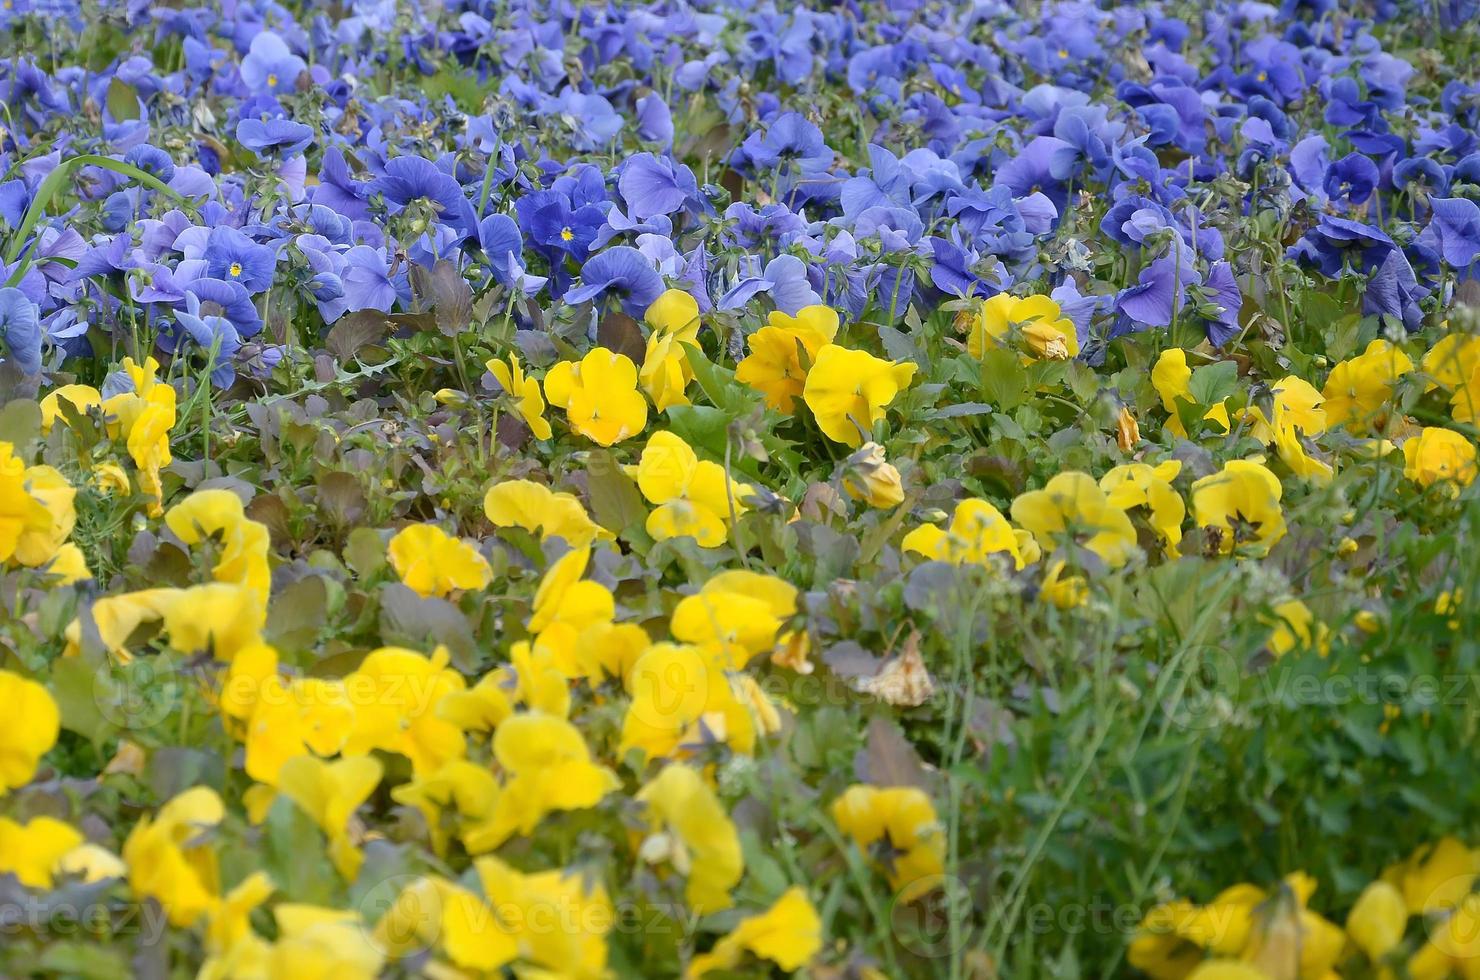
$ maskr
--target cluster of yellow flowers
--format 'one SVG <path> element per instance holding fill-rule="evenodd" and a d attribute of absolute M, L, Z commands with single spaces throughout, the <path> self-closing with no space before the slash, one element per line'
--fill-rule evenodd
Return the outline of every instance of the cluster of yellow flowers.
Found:
<path fill-rule="evenodd" d="M 68 540 L 76 523 L 75 489 L 57 469 L 44 465 L 28 466 L 14 455 L 14 446 L 0 441 L 0 563 L 38 569 L 52 584 L 65 585 L 91 577 L 81 550 Z"/>
<path fill-rule="evenodd" d="M 1437 980 L 1454 975 L 1469 977 L 1480 971 L 1480 896 L 1472 893 L 1480 868 L 1480 851 L 1446 837 L 1390 867 L 1364 889 L 1348 913 L 1344 929 L 1307 907 L 1318 885 L 1308 874 L 1295 872 L 1268 890 L 1251 884 L 1232 885 L 1203 906 L 1181 899 L 1156 906 L 1147 914 L 1128 950 L 1129 963 L 1156 980 L 1316 980 L 1351 975 Z"/>

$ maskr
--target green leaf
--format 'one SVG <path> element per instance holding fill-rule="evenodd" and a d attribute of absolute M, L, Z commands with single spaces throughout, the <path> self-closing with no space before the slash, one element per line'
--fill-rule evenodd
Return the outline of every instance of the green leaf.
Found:
<path fill-rule="evenodd" d="M 106 95 L 106 102 L 110 113 L 116 121 L 125 121 L 136 120 L 140 118 L 137 89 L 116 77 L 109 84 Z"/>
<path fill-rule="evenodd" d="M 1231 360 L 1225 360 L 1202 366 L 1193 371 L 1189 383 L 1189 393 L 1199 405 L 1206 407 L 1217 404 L 1237 390 L 1238 364 Z"/>
<path fill-rule="evenodd" d="M 1028 376 L 1017 354 L 1007 349 L 995 348 L 985 352 L 981 361 L 980 374 L 981 391 L 985 400 L 1001 409 L 1010 409 L 1020 404 L 1029 396 Z"/>
<path fill-rule="evenodd" d="M 622 470 L 609 451 L 599 450 L 590 453 L 587 461 L 588 488 L 593 516 L 598 523 L 612 532 L 620 534 L 628 529 L 645 523 L 647 512 L 641 493 L 635 482 Z"/>
<path fill-rule="evenodd" d="M 734 379 L 734 372 L 716 365 L 707 359 L 701 349 L 685 344 L 682 348 L 695 374 L 695 380 L 712 405 L 725 410 L 733 415 L 743 411 L 747 400 L 740 386 Z"/>

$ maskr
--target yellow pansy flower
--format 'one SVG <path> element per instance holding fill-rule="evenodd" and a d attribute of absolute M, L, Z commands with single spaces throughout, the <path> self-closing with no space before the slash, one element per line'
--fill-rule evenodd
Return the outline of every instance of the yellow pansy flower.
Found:
<path fill-rule="evenodd" d="M 689 536 L 701 547 L 717 547 L 724 543 L 732 514 L 737 517 L 745 512 L 744 500 L 754 492 L 749 486 L 727 478 L 724 467 L 709 460 L 700 460 L 692 448 L 678 435 L 665 431 L 654 434 L 645 446 L 636 469 L 636 481 L 645 498 L 657 506 L 645 522 L 648 533 L 657 540 Z"/>
<path fill-rule="evenodd" d="M 489 520 L 497 527 L 520 527 L 544 540 L 554 537 L 562 538 L 573 548 L 589 547 L 597 538 L 610 539 L 613 535 L 591 519 L 578 498 L 570 493 L 554 491 L 544 485 L 528 480 L 505 480 L 489 488 L 484 497 L 484 511 Z"/>
<path fill-rule="evenodd" d="M 448 667 L 449 653 L 439 646 L 430 657 L 403 648 L 385 647 L 367 654 L 357 669 L 343 679 L 346 690 L 350 691 L 354 722 L 341 750 L 347 755 L 362 755 L 373 749 L 398 753 L 411 760 L 415 773 L 434 772 L 449 760 L 466 755 L 466 742 L 460 728 L 438 715 L 438 706 L 443 697 L 466 688 L 463 677 Z"/>
<path fill-rule="evenodd" d="M 607 975 L 608 950 L 605 937 L 614 920 L 614 910 L 604 889 L 577 871 L 552 870 L 529 874 L 520 873 L 494 857 L 481 857 L 473 863 L 488 904 L 500 913 L 499 917 L 513 923 L 518 959 L 529 964 L 533 969 L 516 971 L 522 975 L 560 977 L 570 980 L 599 980 Z"/>
<path fill-rule="evenodd" d="M 822 948 L 822 921 L 802 886 L 792 886 L 766 912 L 745 918 L 707 953 L 695 956 L 686 972 L 687 977 L 698 977 L 716 970 L 733 969 L 740 964 L 745 953 L 774 963 L 785 972 L 794 972 L 806 965 Z"/>
<path fill-rule="evenodd" d="M 1144 507 L 1151 527 L 1163 541 L 1168 557 L 1177 557 L 1187 505 L 1170 483 L 1180 472 L 1182 463 L 1178 460 L 1169 460 L 1159 464 L 1133 463 L 1114 467 L 1101 478 L 1099 484 L 1111 505 L 1128 512 L 1138 507 Z"/>
<path fill-rule="evenodd" d="M 0 670 L 0 703 L 6 712 L 6 724 L 0 727 L 0 798 L 12 789 L 26 785 L 34 775 L 41 758 L 55 745 L 60 733 L 60 712 L 50 692 L 42 684 L 6 670 Z"/>
<path fill-rule="evenodd" d="M 672 405 L 688 405 L 685 388 L 694 376 L 685 350 L 686 346 L 699 350 L 698 331 L 700 326 L 698 302 L 685 291 L 669 288 L 646 311 L 645 318 L 652 328 L 647 344 L 644 361 L 639 371 L 640 383 L 660 413 Z"/>
<path fill-rule="evenodd" d="M 751 657 L 774 649 L 782 623 L 796 612 L 796 587 L 776 577 L 743 570 L 732 570 L 711 577 L 697 594 L 685 597 L 673 611 L 669 628 L 675 639 L 688 643 L 710 646 L 723 653 L 722 660 L 729 668 L 740 669 Z"/>
<path fill-rule="evenodd" d="M 545 380 L 545 393 L 551 404 L 564 409 L 572 429 L 602 446 L 610 446 L 640 433 L 646 425 L 648 409 L 646 402 L 637 390 L 638 371 L 628 357 L 603 348 L 594 348 L 578 362 L 560 362 L 549 371 Z"/>
<path fill-rule="evenodd" d="M 517 354 L 511 352 L 506 362 L 497 358 L 488 360 L 485 365 L 512 401 L 516 411 L 537 439 L 544 440 L 551 438 L 552 432 L 549 422 L 544 416 L 545 403 L 538 380 L 525 374 Z"/>
<path fill-rule="evenodd" d="M 1399 377 L 1413 370 L 1413 363 L 1406 353 L 1385 340 L 1377 338 L 1369 344 L 1363 353 L 1335 365 L 1328 376 L 1323 392 L 1328 425 L 1343 425 L 1359 430 L 1365 430 L 1378 422 L 1392 396 L 1394 385 Z"/>
<path fill-rule="evenodd" d="M 1124 510 L 1111 503 L 1106 494 L 1088 474 L 1067 470 L 1051 478 L 1043 489 L 1022 494 L 1014 500 L 1011 509 L 1013 520 L 1031 533 L 1044 552 L 1053 552 L 1068 538 L 1094 552 L 1111 568 L 1119 567 L 1129 560 L 1136 546 L 1136 532 Z"/>
<path fill-rule="evenodd" d="M 128 867 L 130 887 L 137 899 L 153 898 L 164 908 L 171 923 L 178 927 L 188 927 L 214 908 L 218 899 L 220 887 L 216 853 L 205 836 L 223 820 L 225 811 L 220 797 L 208 787 L 196 787 L 183 792 L 166 803 L 151 820 L 147 815 L 135 825 L 124 844 L 123 858 Z"/>
<path fill-rule="evenodd" d="M 1005 516 L 990 502 L 975 497 L 957 502 L 947 529 L 928 524 L 922 525 L 908 533 L 901 542 L 902 550 L 919 554 L 929 559 L 959 564 L 968 563 L 984 563 L 992 553 L 1010 556 L 1015 568 L 1023 568 L 1027 561 L 1020 547 L 1020 540 Z"/>
<path fill-rule="evenodd" d="M 337 869 L 346 880 L 354 881 L 363 858 L 349 836 L 348 825 L 352 814 L 370 797 L 383 776 L 383 765 L 371 755 L 326 762 L 309 754 L 286 760 L 279 772 L 277 790 L 296 804 L 316 822 L 330 840 L 329 853 Z"/>
<path fill-rule="evenodd" d="M 910 382 L 916 370 L 914 363 L 896 363 L 877 358 L 865 352 L 828 344 L 820 349 L 804 384 L 803 397 L 825 435 L 834 441 L 857 447 L 885 415 L 885 409 Z"/>
<path fill-rule="evenodd" d="M 1214 530 L 1216 547 L 1224 554 L 1233 553 L 1262 556 L 1286 534 L 1286 527 L 1280 501 L 1283 489 L 1278 479 L 1261 463 L 1250 460 L 1230 460 L 1221 471 L 1196 480 L 1190 489 L 1194 521 L 1201 527 Z"/>
<path fill-rule="evenodd" d="M 659 643 L 649 648 L 634 664 L 624 683 L 631 700 L 624 718 L 618 756 L 623 756 L 636 748 L 646 759 L 679 757 L 723 744 L 739 754 L 752 754 L 757 736 L 756 721 L 749 706 L 739 698 L 715 651 L 690 645 Z"/>
<path fill-rule="evenodd" d="M 1449 480 L 1453 492 L 1474 481 L 1477 471 L 1475 446 L 1468 438 L 1455 431 L 1440 427 L 1423 427 L 1418 434 L 1405 440 L 1402 446 L 1405 462 L 1404 475 L 1424 488 Z"/>
<path fill-rule="evenodd" d="M 1163 350 L 1152 370 L 1151 380 L 1169 417 L 1165 427 L 1176 435 L 1185 437 L 1187 433 L 1177 406 L 1180 401 L 1193 402 L 1189 387 L 1192 372 L 1187 363 L 1185 349 L 1172 347 Z M 1225 400 L 1211 407 L 1203 416 L 1204 421 L 1213 421 L 1225 434 L 1230 428 L 1230 419 Z"/>
<path fill-rule="evenodd" d="M 1371 883 L 1363 891 L 1347 916 L 1345 926 L 1349 937 L 1363 952 L 1371 962 L 1377 963 L 1402 940 L 1407 924 L 1409 913 L 1402 893 L 1390 883 L 1379 880 Z"/>
<path fill-rule="evenodd" d="M 210 537 L 220 535 L 221 550 L 212 575 L 217 581 L 238 583 L 253 589 L 265 603 L 270 591 L 270 569 L 268 559 L 270 535 L 266 526 L 247 517 L 241 500 L 236 494 L 226 490 L 211 489 L 197 491 L 170 508 L 165 515 L 166 525 L 186 546 L 193 546 Z"/>
<path fill-rule="evenodd" d="M 28 823 L 22 824 L 0 816 L 0 874 L 14 874 L 22 885 L 33 889 L 48 890 L 53 886 L 53 879 L 63 858 L 83 844 L 84 838 L 80 832 L 68 824 L 50 817 L 33 817 Z"/>
<path fill-rule="evenodd" d="M 85 414 L 91 409 L 102 406 L 102 397 L 97 388 L 83 384 L 69 384 L 56 387 L 41 399 L 40 406 L 42 415 L 41 426 L 43 434 L 49 434 L 58 419 L 63 419 L 61 404 L 65 402 L 80 415 Z"/>
<path fill-rule="evenodd" d="M 289 903 L 282 903 L 273 908 L 279 936 L 267 956 L 265 976 L 270 980 L 374 980 L 381 975 L 385 955 L 371 940 L 357 913 L 353 911 Z"/>
<path fill-rule="evenodd" d="M 164 628 L 171 646 L 184 653 L 212 652 L 217 660 L 230 662 L 240 650 L 258 644 L 267 620 L 268 610 L 259 594 L 246 586 L 225 582 L 217 582 L 177 591 L 163 609 Z"/>
<path fill-rule="evenodd" d="M 788 414 L 792 412 L 795 399 L 802 396 L 808 371 L 822 348 L 832 342 L 839 328 L 838 313 L 829 306 L 814 305 L 801 308 L 794 317 L 777 310 L 769 314 L 767 325 L 752 333 L 747 340 L 750 353 L 736 365 L 735 379 L 762 393 L 768 406 Z"/>
<path fill-rule="evenodd" d="M 679 763 L 668 764 L 637 793 L 636 800 L 646 806 L 650 832 L 639 848 L 639 856 L 649 864 L 666 863 L 685 878 L 686 901 L 696 914 L 707 914 L 729 908 L 733 904 L 730 893 L 743 876 L 744 865 L 738 832 L 714 791 L 697 771 Z"/>
<path fill-rule="evenodd" d="M 840 829 L 868 854 L 881 842 L 887 847 L 888 859 L 881 867 L 902 901 L 912 901 L 936 887 L 944 870 L 945 837 L 932 802 L 922 790 L 914 787 L 879 787 L 855 783 L 832 804 L 831 814 Z"/>
<path fill-rule="evenodd" d="M 1016 337 L 1031 359 L 1066 360 L 1079 355 L 1078 333 L 1072 321 L 1063 316 L 1058 303 L 1048 296 L 1037 295 L 1021 298 L 1000 293 L 987 299 L 972 320 L 967 343 L 968 352 L 975 358 L 981 358 L 994 345 L 1008 343 Z"/>
<path fill-rule="evenodd" d="M 1453 837 L 1445 837 L 1436 842 L 1418 847 L 1408 858 L 1389 867 L 1382 872 L 1381 879 L 1391 884 L 1401 892 L 1410 915 L 1429 914 L 1456 907 L 1471 891 L 1480 873 L 1480 849 L 1472 849 Z"/>
<path fill-rule="evenodd" d="M 454 590 L 475 590 L 485 588 L 492 579 L 492 570 L 486 559 L 470 544 L 449 535 L 436 525 L 417 524 L 405 527 L 394 535 L 388 545 L 389 562 L 406 585 L 423 597 L 444 597 Z"/>
<path fill-rule="evenodd" d="M 893 508 L 904 501 L 904 493 L 901 476 L 897 468 L 887 461 L 882 445 L 868 441 L 841 464 L 841 483 L 844 490 L 851 498 L 864 501 L 871 506 L 881 508 Z"/>

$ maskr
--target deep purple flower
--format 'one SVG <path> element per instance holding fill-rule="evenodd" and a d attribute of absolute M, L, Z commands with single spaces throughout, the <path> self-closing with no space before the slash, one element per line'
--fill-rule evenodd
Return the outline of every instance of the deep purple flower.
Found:
<path fill-rule="evenodd" d="M 1188 288 L 1200 285 L 1201 278 L 1188 260 L 1179 262 L 1175 251 L 1154 261 L 1141 271 L 1136 285 L 1121 291 L 1116 300 L 1115 307 L 1134 327 L 1116 329 L 1116 335 L 1131 329 L 1169 326 L 1175 317 L 1185 306 Z"/>
<path fill-rule="evenodd" d="M 1323 188 L 1328 197 L 1335 201 L 1346 200 L 1353 205 L 1360 205 L 1370 197 L 1380 177 L 1376 164 L 1360 153 L 1352 153 L 1331 164 L 1324 179 Z"/>

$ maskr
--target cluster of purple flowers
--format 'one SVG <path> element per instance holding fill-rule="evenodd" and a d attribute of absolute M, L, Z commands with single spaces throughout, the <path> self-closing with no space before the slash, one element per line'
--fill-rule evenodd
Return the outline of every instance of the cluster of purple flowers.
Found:
<path fill-rule="evenodd" d="M 1268 271 L 1268 242 L 1309 276 L 1355 284 L 1364 311 L 1413 330 L 1480 266 L 1480 81 L 1443 67 L 1419 68 L 1382 48 L 1383 22 L 1410 15 L 1404 3 L 1252 2 L 1102 4 L 1056 0 L 1029 16 L 1005 0 L 788 5 L 683 0 L 597 5 L 558 0 L 448 0 L 442 4 L 352 0 L 330 7 L 249 0 L 181 7 L 130 0 L 111 14 L 122 52 L 101 71 L 24 52 L 0 59 L 0 242 L 0 335 L 20 368 L 34 374 L 93 353 L 93 336 L 142 331 L 164 352 L 207 351 L 217 384 L 229 384 L 240 366 L 263 372 L 285 353 L 286 336 L 263 323 L 330 324 L 351 311 L 401 311 L 413 303 L 411 270 L 449 260 L 477 290 L 503 289 L 516 317 L 535 305 L 607 304 L 637 316 L 668 285 L 691 291 L 706 312 L 832 304 L 848 316 L 895 320 L 950 299 L 1027 287 L 1052 292 L 1079 328 L 1087 357 L 1114 337 L 1191 318 L 1218 345 L 1238 334 L 1243 295 Z M 98 31 L 69 0 L 13 0 L 0 15 L 0 32 Z M 1475 30 L 1480 3 L 1451 0 L 1417 14 L 1437 30 Z M 128 166 L 83 161 L 68 173 L 67 193 L 38 201 L 50 174 L 85 154 Z"/>

